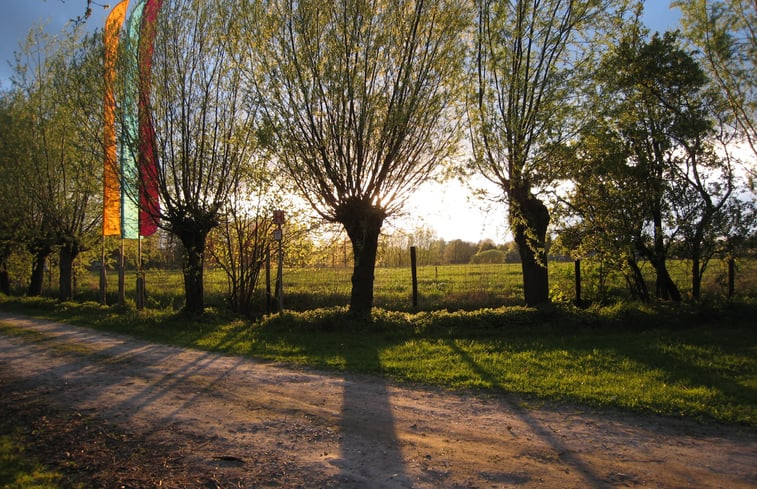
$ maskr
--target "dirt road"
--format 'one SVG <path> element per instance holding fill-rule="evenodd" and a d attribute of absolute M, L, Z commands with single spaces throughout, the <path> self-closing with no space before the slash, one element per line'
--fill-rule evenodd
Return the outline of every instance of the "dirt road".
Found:
<path fill-rule="evenodd" d="M 198 487 L 491 488 L 597 488 L 620 487 L 669 488 L 757 488 L 757 432 L 737 427 L 703 424 L 694 421 L 593 410 L 561 404 L 532 405 L 512 397 L 452 393 L 438 389 L 400 386 L 376 377 L 327 373 L 149 343 L 75 327 L 0 312 L 0 321 L 7 329 L 0 336 L 0 374 L 5 392 L 23 393 L 57 408 L 86 414 L 95 423 L 109 424 L 150 446 L 150 457 L 161 460 L 166 471 L 191 473 Z M 152 475 L 170 488 L 170 476 Z"/>

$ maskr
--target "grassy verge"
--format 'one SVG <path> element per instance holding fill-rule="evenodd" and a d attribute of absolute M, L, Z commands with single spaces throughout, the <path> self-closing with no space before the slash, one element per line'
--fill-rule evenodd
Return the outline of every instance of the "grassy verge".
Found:
<path fill-rule="evenodd" d="M 59 488 L 62 477 L 60 473 L 51 470 L 27 456 L 25 452 L 25 439 L 19 430 L 14 430 L 9 434 L 0 434 L 0 486 L 4 489 L 54 489 Z"/>
<path fill-rule="evenodd" d="M 371 322 L 356 322 L 341 307 L 275 316 L 253 323 L 212 311 L 199 318 L 189 318 L 170 311 L 145 311 L 102 307 L 96 304 L 56 303 L 45 299 L 25 300 L 2 298 L 0 308 L 128 334 L 154 341 L 336 370 L 375 373 L 399 380 L 460 389 L 477 389 L 517 393 L 521 395 L 678 416 L 687 416 L 757 427 L 757 337 L 754 322 L 757 304 L 743 303 L 725 307 L 693 306 L 648 308 L 633 304 L 583 310 L 562 306 L 537 309 L 514 307 L 463 312 L 427 312 L 414 314 L 377 310 Z"/>

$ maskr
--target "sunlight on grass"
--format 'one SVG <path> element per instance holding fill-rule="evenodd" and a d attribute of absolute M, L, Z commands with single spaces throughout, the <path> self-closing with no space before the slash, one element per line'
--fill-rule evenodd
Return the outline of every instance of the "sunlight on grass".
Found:
<path fill-rule="evenodd" d="M 62 478 L 59 473 L 50 471 L 41 465 L 24 457 L 23 446 L 20 435 L 0 435 L 0 486 L 4 489 L 57 489 Z"/>

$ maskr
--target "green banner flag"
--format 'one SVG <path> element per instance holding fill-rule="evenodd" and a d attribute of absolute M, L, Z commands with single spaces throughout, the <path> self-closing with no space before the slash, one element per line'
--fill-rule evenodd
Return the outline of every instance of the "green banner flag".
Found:
<path fill-rule="evenodd" d="M 140 0 L 134 8 L 128 20 L 126 35 L 124 42 L 124 61 L 123 65 L 124 87 L 122 133 L 120 152 L 121 184 L 121 237 L 127 239 L 137 239 L 139 235 L 139 174 L 137 166 L 137 157 L 139 137 L 138 114 L 138 60 L 139 38 L 141 29 L 144 0 Z"/>

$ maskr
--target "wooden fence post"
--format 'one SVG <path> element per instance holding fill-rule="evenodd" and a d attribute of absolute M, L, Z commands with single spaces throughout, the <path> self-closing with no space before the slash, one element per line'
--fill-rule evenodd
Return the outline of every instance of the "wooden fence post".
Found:
<path fill-rule="evenodd" d="M 268 245 L 265 252 L 266 256 L 265 261 L 265 270 L 266 292 L 266 314 L 270 315 L 272 311 L 272 305 L 271 282 L 271 273 L 270 250 L 270 245 Z"/>
<path fill-rule="evenodd" d="M 418 298 L 417 275 L 417 270 L 416 247 L 411 245 L 410 250 L 411 265 L 412 285 L 412 305 L 415 310 L 418 306 Z"/>
<path fill-rule="evenodd" d="M 580 265 L 581 263 L 580 259 L 576 259 L 574 264 L 575 276 L 575 305 L 580 307 L 582 302 L 581 293 L 581 269 Z"/>

